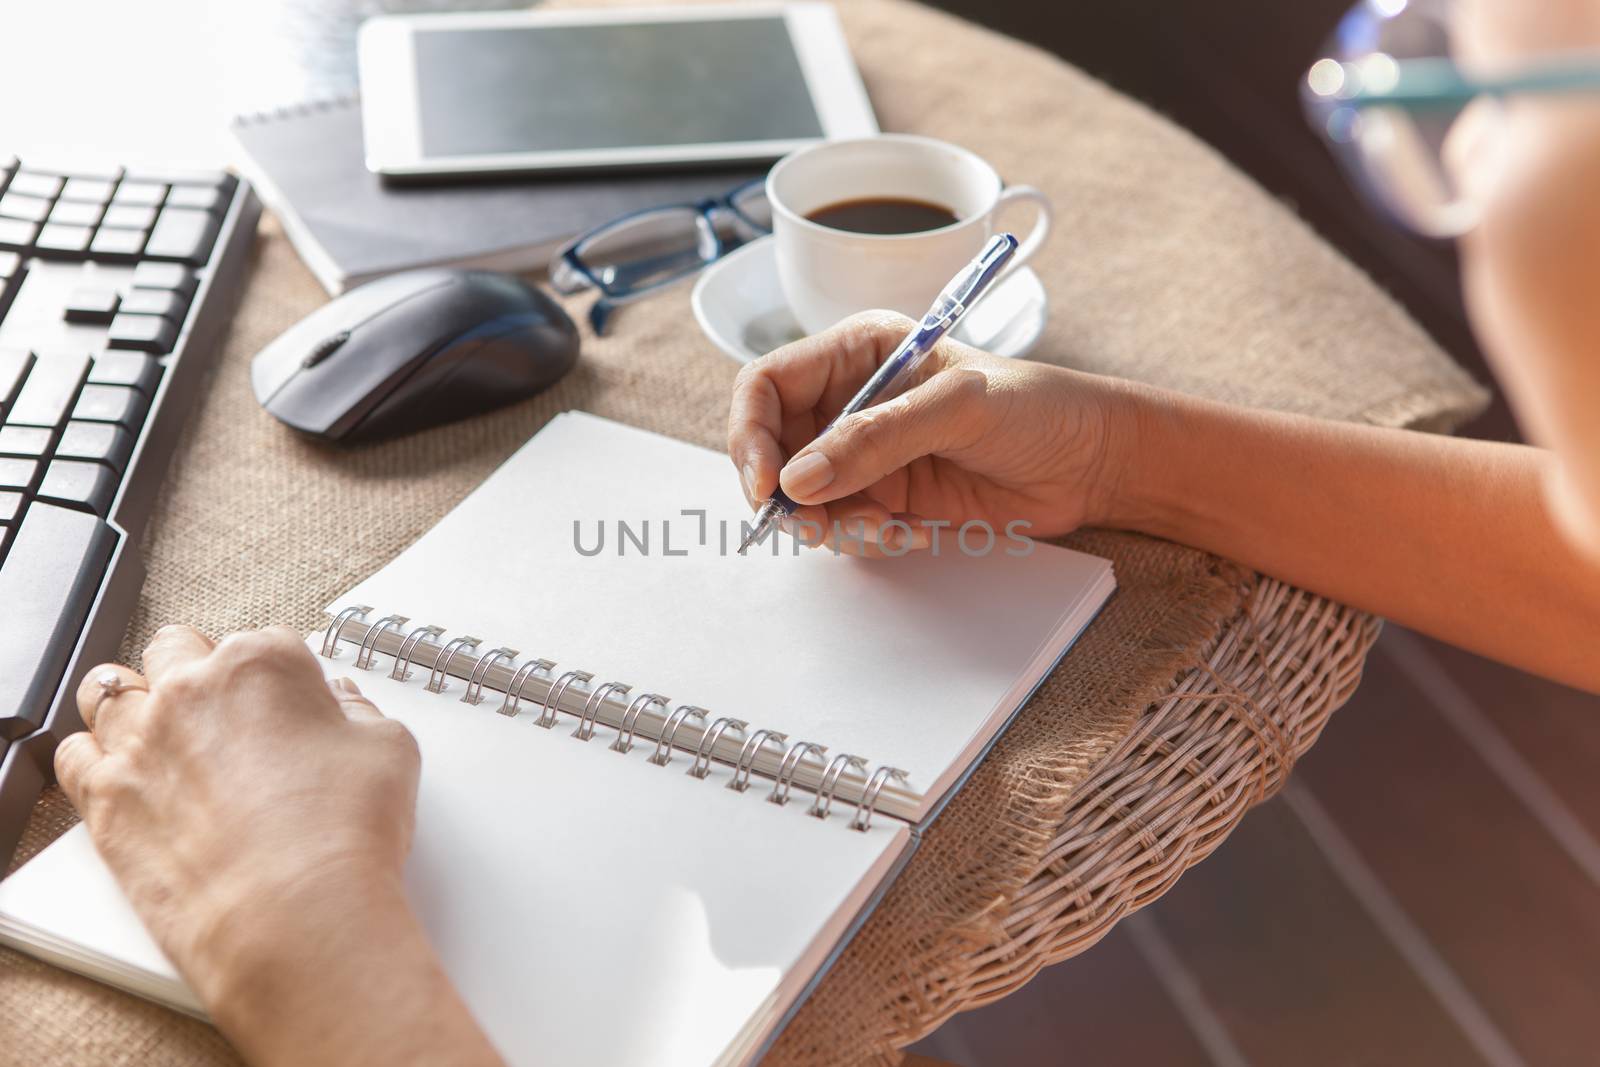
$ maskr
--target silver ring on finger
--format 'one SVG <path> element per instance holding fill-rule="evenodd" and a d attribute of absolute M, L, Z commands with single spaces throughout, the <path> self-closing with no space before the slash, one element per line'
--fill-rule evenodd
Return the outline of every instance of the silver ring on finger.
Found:
<path fill-rule="evenodd" d="M 148 684 L 126 681 L 121 674 L 115 671 L 105 671 L 98 675 L 94 680 L 99 692 L 91 709 L 91 725 L 98 721 L 100 708 L 105 701 L 129 691 L 149 692 Z"/>

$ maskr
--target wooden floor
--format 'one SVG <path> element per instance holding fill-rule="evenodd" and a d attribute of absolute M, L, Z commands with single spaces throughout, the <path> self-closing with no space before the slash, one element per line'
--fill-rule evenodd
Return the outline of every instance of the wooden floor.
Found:
<path fill-rule="evenodd" d="M 1088 954 L 1048 969 L 1017 995 L 954 1019 L 914 1048 L 920 1054 L 969 1067 L 1006 1064 L 1209 1065 L 1273 1064 L 1555 1065 L 1600 1063 L 1600 699 L 1558 687 L 1390 626 L 1379 641 L 1360 690 L 1297 769 L 1285 793 L 1252 813 L 1224 846 L 1156 904 L 1131 918 Z M 1200 133 L 1301 214 L 1395 295 L 1463 365 L 1489 380 L 1462 314 L 1451 254 L 1388 229 L 1355 200 L 1297 114 L 1295 81 L 1346 4 L 1327 0 L 1214 0 L 1206 5 L 1153 0 L 1048 5 L 1020 0 L 942 0 L 942 6 L 1053 50 Z M 1467 433 L 1514 441 L 1516 427 L 1499 400 Z"/>

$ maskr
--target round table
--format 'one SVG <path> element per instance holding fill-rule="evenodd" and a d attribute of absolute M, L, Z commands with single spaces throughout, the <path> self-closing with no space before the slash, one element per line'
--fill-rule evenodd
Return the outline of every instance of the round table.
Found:
<path fill-rule="evenodd" d="M 956 1012 L 1004 996 L 1048 963 L 1081 952 L 1215 848 L 1251 805 L 1270 795 L 1356 684 L 1377 620 L 1194 550 L 1132 534 L 1084 530 L 1066 543 L 1113 558 L 1121 589 L 931 829 L 912 863 L 780 1037 L 766 1062 L 803 1065 L 885 1060 Z M 838 8 L 883 129 L 933 134 L 974 148 L 1009 179 L 1043 188 L 1056 202 L 1057 231 L 1034 264 L 1052 298 L 1049 328 L 1032 357 L 1241 403 L 1394 426 L 1447 428 L 1479 409 L 1484 396 L 1377 287 L 1201 142 L 1045 53 L 903 0 L 845 0 Z M 709 446 L 722 445 L 727 391 L 737 368 L 697 332 L 683 290 L 624 311 L 610 337 L 587 337 L 581 366 L 556 389 L 508 410 L 372 448 L 337 453 L 292 436 L 255 407 L 246 381 L 250 355 L 325 298 L 273 222 L 264 224 L 243 305 L 208 392 L 186 433 L 145 546 L 149 578 L 123 651 L 130 658 L 159 624 L 183 620 L 215 634 L 272 623 L 318 628 L 321 606 L 414 540 L 554 413 L 576 407 Z M 71 1066 L 114 1060 L 219 1065 L 237 1057 L 210 1027 L 13 953 L 0 951 L 0 1046 L 18 1061 Z M 56 790 L 48 790 L 25 835 L 19 861 L 63 831 L 75 817 Z"/>

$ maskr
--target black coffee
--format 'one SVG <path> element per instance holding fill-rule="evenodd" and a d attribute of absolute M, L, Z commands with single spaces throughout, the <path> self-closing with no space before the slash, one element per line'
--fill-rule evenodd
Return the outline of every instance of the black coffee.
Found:
<path fill-rule="evenodd" d="M 880 235 L 908 234 L 937 229 L 958 222 L 958 216 L 946 207 L 917 199 L 893 197 L 871 197 L 844 201 L 823 207 L 808 214 L 807 219 L 821 225 L 850 232 Z"/>

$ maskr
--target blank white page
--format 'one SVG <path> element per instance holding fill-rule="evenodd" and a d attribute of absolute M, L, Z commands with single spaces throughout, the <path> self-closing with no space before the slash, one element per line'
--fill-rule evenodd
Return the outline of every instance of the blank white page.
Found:
<path fill-rule="evenodd" d="M 551 730 L 460 702 L 461 683 L 442 695 L 425 692 L 426 671 L 403 683 L 386 677 L 392 660 L 380 655 L 373 673 L 354 672 L 367 695 L 414 731 L 423 755 L 415 842 L 407 873 L 408 892 L 454 983 L 497 1047 L 514 1064 L 689 1066 L 742 1062 L 770 1032 L 910 845 L 910 833 L 896 820 L 878 819 L 866 834 L 848 830 L 849 805 L 822 822 L 807 815 L 804 793 L 783 808 L 766 802 L 761 781 L 742 794 L 726 789 L 730 771 L 720 766 L 704 781 L 685 774 L 691 759 L 682 753 L 666 768 L 648 764 L 649 745 L 621 755 L 607 748 L 615 735 L 602 727 L 588 743 L 573 739 L 569 720 Z M 0 885 L 0 939 L 84 973 L 192 1011 L 196 1005 L 136 919 L 79 825 Z M 350 669 L 348 659 L 326 665 L 330 675 Z"/>
<path fill-rule="evenodd" d="M 691 703 L 805 740 L 905 769 L 925 809 L 953 782 L 1067 648 L 1115 587 L 1108 560 L 1037 543 L 1027 556 L 1007 554 L 1004 530 L 986 556 L 959 552 L 952 530 L 941 536 L 942 550 L 875 561 L 843 556 L 778 539 L 742 558 L 733 552 L 750 516 L 730 461 L 721 454 L 589 415 L 570 413 L 557 417 L 419 541 L 333 606 L 361 603 L 447 628 L 447 636 L 470 634 L 557 662 L 556 673 L 573 668 Z M 619 519 L 638 535 L 649 525 L 648 554 L 616 536 Z M 581 553 L 595 547 L 602 522 L 606 541 L 598 556 Z"/>

